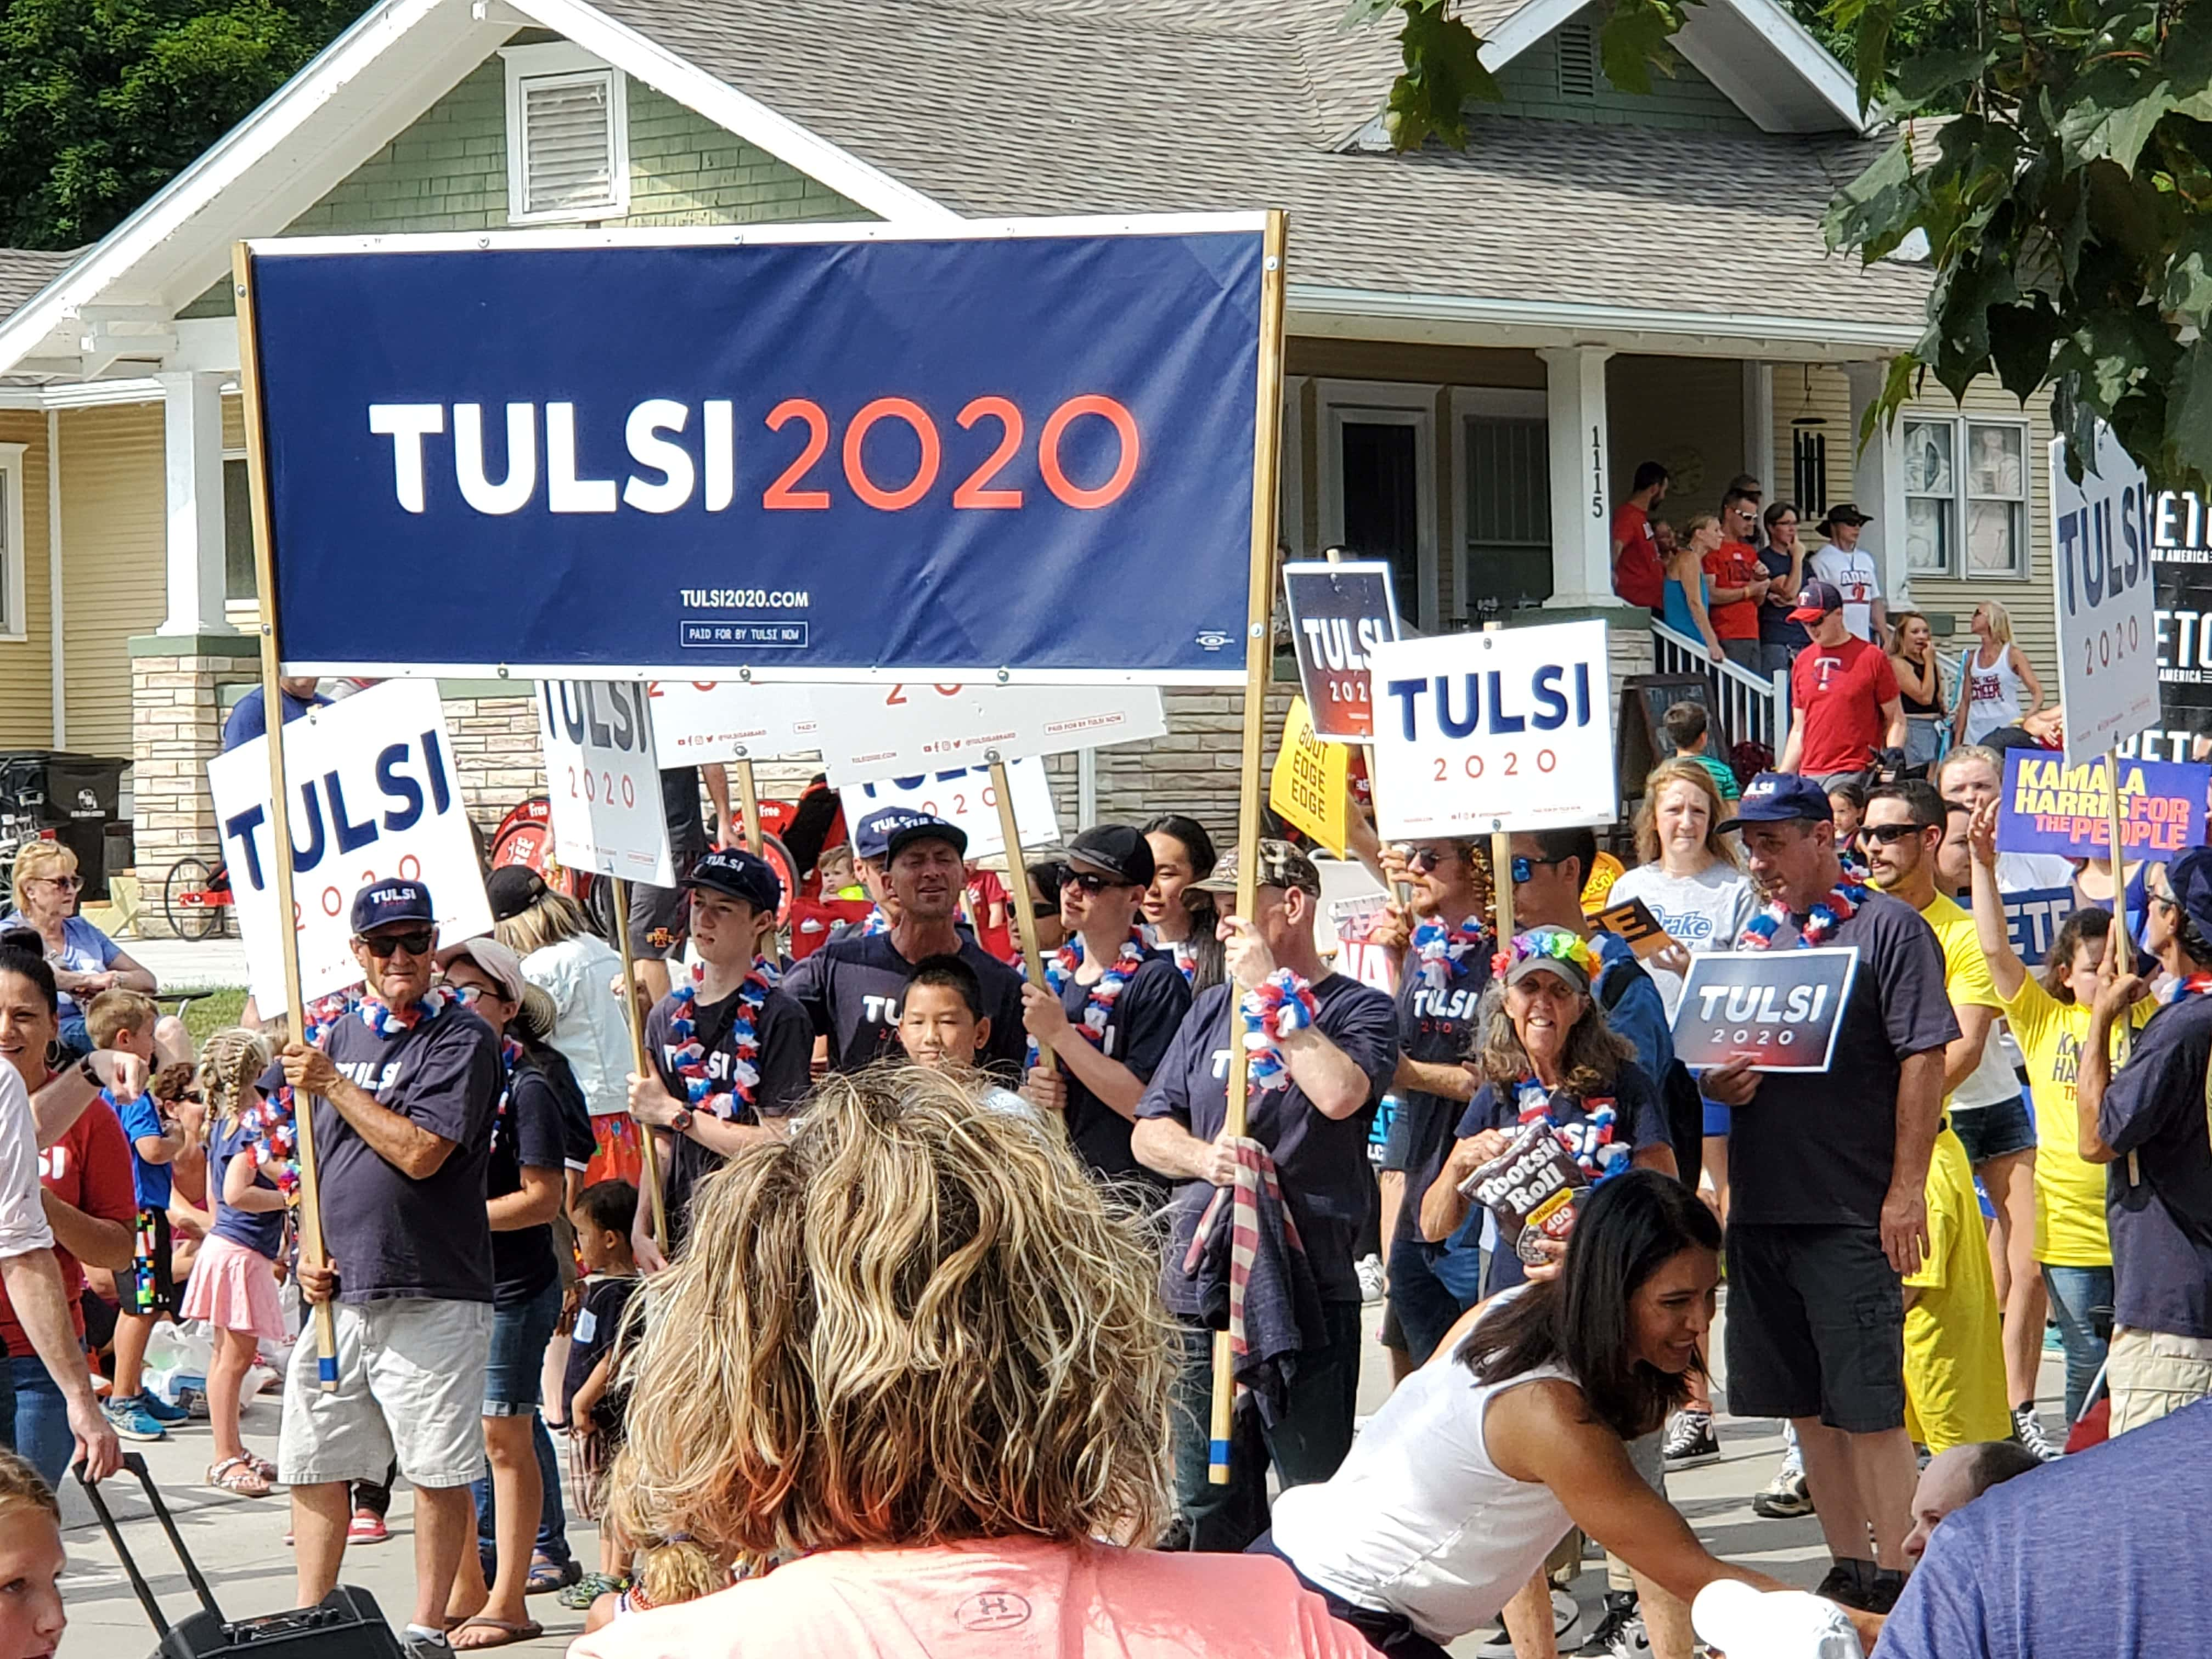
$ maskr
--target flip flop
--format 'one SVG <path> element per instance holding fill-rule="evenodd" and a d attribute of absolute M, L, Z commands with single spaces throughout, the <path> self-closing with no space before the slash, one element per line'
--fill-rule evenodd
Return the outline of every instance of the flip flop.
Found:
<path fill-rule="evenodd" d="M 465 1646 L 453 1644 L 455 1652 L 484 1650 L 536 1639 L 543 1635 L 543 1626 L 534 1621 L 514 1623 L 479 1614 L 463 1620 L 449 1628 L 448 1638 L 472 1628 L 484 1628 L 500 1632 L 499 1639 Z"/>

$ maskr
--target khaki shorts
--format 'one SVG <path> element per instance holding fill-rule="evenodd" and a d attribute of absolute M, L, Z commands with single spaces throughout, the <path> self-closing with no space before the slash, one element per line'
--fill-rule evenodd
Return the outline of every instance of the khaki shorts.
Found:
<path fill-rule="evenodd" d="M 285 1382 L 278 1464 L 283 1483 L 294 1486 L 356 1480 L 382 1482 L 392 1462 L 415 1487 L 434 1489 L 466 1486 L 486 1472 L 481 1416 L 493 1318 L 489 1304 L 421 1299 L 393 1299 L 334 1306 L 338 1387 L 329 1394 L 319 1389 L 315 1322 L 311 1312 L 294 1351 Z"/>
<path fill-rule="evenodd" d="M 2212 1340 L 2120 1327 L 2114 1331 L 2110 1346 L 2106 1377 L 2111 1397 L 2110 1432 L 2115 1436 L 2148 1424 L 2212 1395 Z"/>

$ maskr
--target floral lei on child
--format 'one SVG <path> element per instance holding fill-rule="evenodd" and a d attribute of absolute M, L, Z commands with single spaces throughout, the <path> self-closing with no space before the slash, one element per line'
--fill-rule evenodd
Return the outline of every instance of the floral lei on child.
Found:
<path fill-rule="evenodd" d="M 1071 1022 L 1076 1032 L 1094 1047 L 1102 1047 L 1113 1008 L 1126 987 L 1148 957 L 1140 932 L 1133 931 L 1102 976 L 1091 986 L 1079 1019 Z M 1080 934 L 1071 936 L 1043 965 L 1046 983 L 1054 996 L 1059 998 L 1085 958 Z M 1039 1059 L 1038 1045 L 1030 1042 L 1028 1064 L 1035 1066 Z"/>
<path fill-rule="evenodd" d="M 718 1088 L 708 1076 L 706 1049 L 696 1041 L 696 1010 L 699 987 L 704 978 L 704 965 L 694 965 L 688 981 L 672 993 L 676 1006 L 671 1017 L 671 1033 L 676 1045 L 672 1067 L 684 1080 L 688 1105 L 693 1109 L 708 1111 L 724 1121 L 738 1121 L 751 1108 L 758 1082 L 758 1022 L 763 1005 L 780 980 L 780 969 L 764 958 L 757 957 L 737 992 L 738 1006 L 725 1040 L 731 1051 L 731 1075 L 726 1086 Z"/>

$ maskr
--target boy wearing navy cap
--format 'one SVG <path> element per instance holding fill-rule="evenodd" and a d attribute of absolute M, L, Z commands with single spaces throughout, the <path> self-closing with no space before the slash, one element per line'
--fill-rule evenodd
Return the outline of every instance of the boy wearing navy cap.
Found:
<path fill-rule="evenodd" d="M 499 1038 L 451 993 L 431 991 L 438 932 L 430 894 L 421 882 L 392 879 L 364 885 L 352 904 L 353 951 L 368 983 L 360 1000 L 333 1018 L 313 1047 L 295 1036 L 260 1084 L 268 1094 L 289 1085 L 296 1102 L 310 1102 L 327 1267 L 299 1270 L 302 1291 L 311 1302 L 335 1301 L 337 1390 L 322 1392 L 313 1330 L 296 1346 L 287 1378 L 278 1467 L 291 1491 L 299 1606 L 314 1606 L 336 1583 L 346 1543 L 351 1481 L 382 1482 L 392 1461 L 416 1490 L 416 1601 L 405 1640 L 441 1640 L 448 1589 L 476 1522 L 470 1486 L 485 1469 L 480 1414 L 491 1333 L 494 1280 L 485 1194 L 493 1121 L 501 1085 Z"/>
<path fill-rule="evenodd" d="M 1084 830 L 1069 844 L 1058 894 L 1067 939 L 1044 963 L 1048 986 L 1024 985 L 1024 1018 L 1030 1038 L 1054 1049 L 1057 1068 L 1031 1067 L 1023 1092 L 1034 1104 L 1062 1112 L 1071 1146 L 1090 1167 L 1113 1180 L 1145 1179 L 1165 1193 L 1167 1182 L 1136 1159 L 1130 1149 L 1136 1107 L 1191 1005 L 1191 991 L 1171 956 L 1146 948 L 1136 928 L 1139 909 L 1154 877 L 1154 860 L 1146 836 L 1131 826 L 1109 824 Z"/>
<path fill-rule="evenodd" d="M 975 971 L 992 1029 L 984 1061 L 1010 1082 L 1018 1076 L 1025 1051 L 1020 977 L 955 925 L 965 874 L 966 836 L 957 825 L 926 814 L 885 808 L 855 827 L 856 855 L 872 850 L 880 835 L 889 925 L 883 933 L 837 939 L 798 963 L 783 988 L 806 1012 L 817 1034 L 829 1039 L 829 1066 L 835 1071 L 854 1071 L 897 1051 L 897 1030 L 905 986 L 915 963 L 938 954 L 956 954 Z"/>
<path fill-rule="evenodd" d="M 686 1235 L 690 1200 L 699 1180 L 748 1145 L 781 1133 L 809 1087 L 812 1030 L 802 1009 L 779 988 L 780 970 L 759 949 L 781 905 L 781 884 L 770 865 L 748 850 L 710 851 L 694 864 L 681 884 L 689 899 L 689 935 L 702 961 L 647 1016 L 644 1035 L 654 1075 L 629 1078 L 630 1109 L 653 1131 L 660 1148 L 670 1237 L 657 1247 L 646 1235 L 650 1211 L 641 1206 L 632 1247 L 648 1273 L 658 1269 Z"/>
<path fill-rule="evenodd" d="M 1863 1610 L 1887 1613 L 1902 1587 L 1917 1466 L 1905 1423 L 1903 1276 L 1919 1270 L 1928 1245 L 1925 1188 L 1942 1109 L 1947 1046 L 1960 1036 L 1945 988 L 1945 961 L 1935 932 L 1911 905 L 1869 887 L 1846 884 L 1833 840 L 1832 805 L 1814 778 L 1766 772 L 1747 785 L 1737 816 L 1718 827 L 1741 835 L 1752 878 L 1769 902 L 1743 930 L 1737 949 L 1855 948 L 1860 957 L 1835 1038 L 1838 1073 L 1752 1073 L 1742 1061 L 1706 1071 L 1700 1081 L 1705 1097 L 1731 1107 L 1727 1382 L 1734 1414 L 1791 1419 L 1833 1565 L 1817 1593 Z"/>

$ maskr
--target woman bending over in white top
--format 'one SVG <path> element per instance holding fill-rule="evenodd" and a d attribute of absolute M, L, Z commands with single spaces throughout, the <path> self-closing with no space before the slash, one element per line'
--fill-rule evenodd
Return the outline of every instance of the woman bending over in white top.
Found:
<path fill-rule="evenodd" d="M 1675 1179 L 1634 1169 L 1601 1182 L 1588 1196 L 1558 1273 L 1471 1310 L 1425 1367 L 1404 1381 L 1358 1438 L 1334 1478 L 1284 1492 L 1274 1505 L 1272 1533 L 1253 1547 L 1281 1554 L 1342 1618 L 1395 1659 L 1443 1659 L 1445 1644 L 1492 1620 L 1523 1589 L 1571 1525 L 1577 1527 L 1684 1604 L 1715 1578 L 1737 1578 L 1767 1590 L 1785 1588 L 1776 1580 L 1714 1559 L 1630 1457 L 1626 1443 L 1652 1433 L 1685 1398 L 1712 1317 L 1722 1232 L 1711 1211 Z M 1870 1650 L 1880 1620 L 1850 1613 Z"/>

